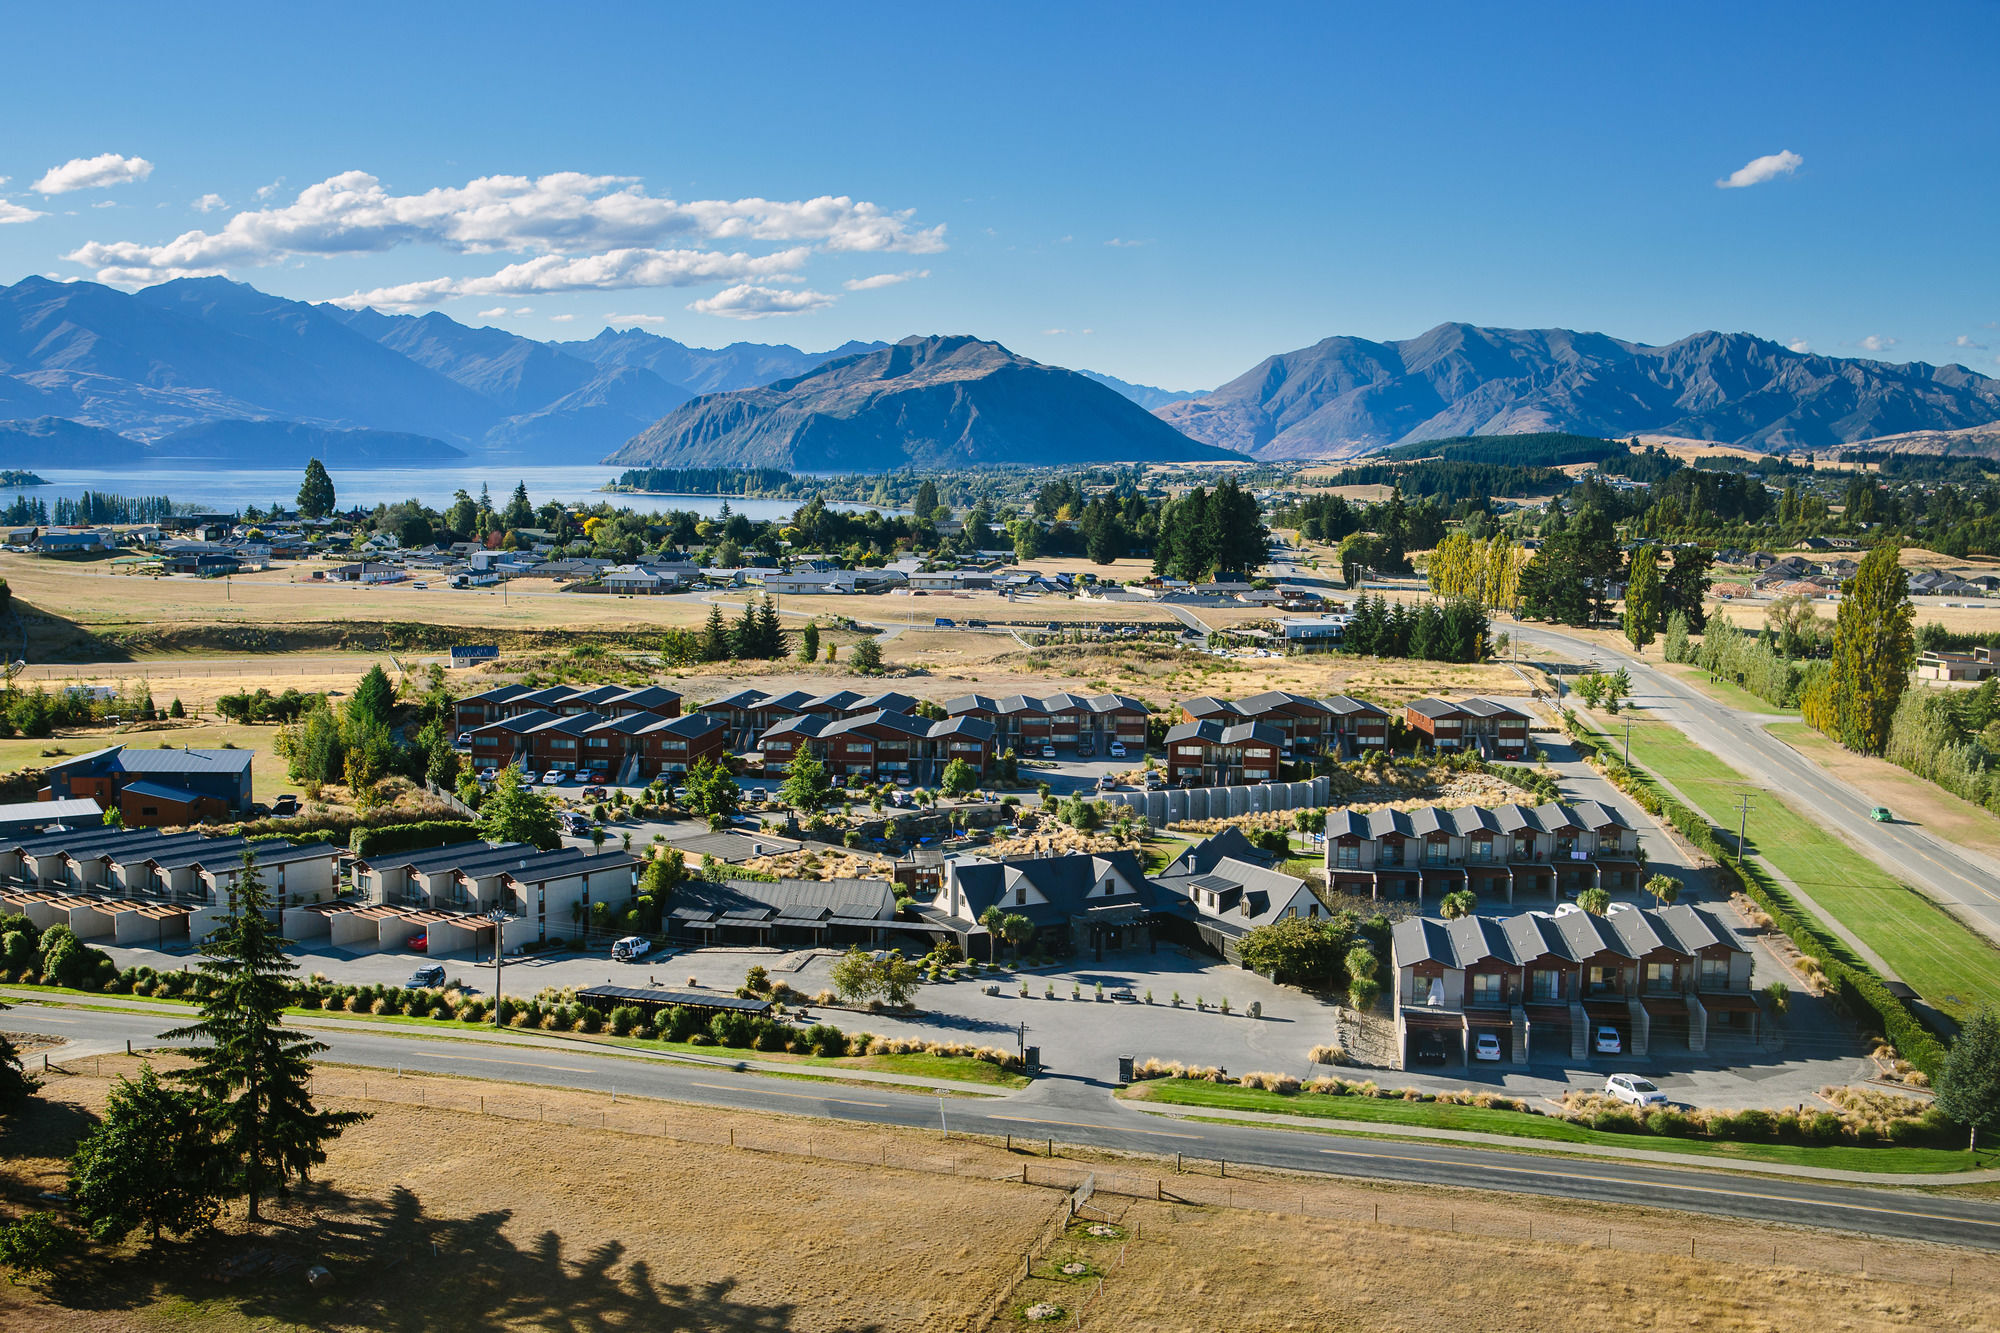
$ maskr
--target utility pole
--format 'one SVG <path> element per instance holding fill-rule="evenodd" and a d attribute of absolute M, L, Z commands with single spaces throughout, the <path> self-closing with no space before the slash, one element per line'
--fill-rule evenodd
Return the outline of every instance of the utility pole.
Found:
<path fill-rule="evenodd" d="M 1739 796 L 1739 836 L 1737 846 L 1737 864 L 1740 870 L 1743 860 L 1747 825 L 1747 815 L 1752 810 L 1751 798 L 1747 792 Z"/>
<path fill-rule="evenodd" d="M 1630 769 L 1630 736 L 1631 722 L 1628 718 L 1624 725 L 1624 757 L 1623 761 L 1626 768 Z"/>
<path fill-rule="evenodd" d="M 507 913 L 497 906 L 486 913 L 487 918 L 493 925 L 495 934 L 494 949 L 495 982 L 494 995 L 494 1026 L 499 1027 L 503 1025 L 500 1010 L 504 924 L 512 918 Z"/>

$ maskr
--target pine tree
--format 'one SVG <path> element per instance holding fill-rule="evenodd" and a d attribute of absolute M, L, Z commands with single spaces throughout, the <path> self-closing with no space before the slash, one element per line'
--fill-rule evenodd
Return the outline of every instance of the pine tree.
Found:
<path fill-rule="evenodd" d="M 1652 545 L 1642 545 L 1634 550 L 1631 556 L 1625 602 L 1624 633 L 1635 649 L 1643 650 L 1656 636 L 1662 610 L 1662 589 L 1658 566 L 1659 549 Z"/>
<path fill-rule="evenodd" d="M 2000 1126 L 2000 1017 L 1991 1006 L 1983 1006 L 1965 1022 L 1953 1042 L 1936 1080 L 1936 1105 L 1940 1111 L 1969 1130 L 1968 1151 L 1976 1149 L 1979 1129 Z"/>
<path fill-rule="evenodd" d="M 324 1144 L 366 1117 L 362 1113 L 319 1111 L 310 1096 L 311 1056 L 327 1048 L 320 1042 L 284 1030 L 281 1012 L 290 1001 L 287 978 L 297 967 L 284 953 L 285 942 L 267 921 L 268 897 L 251 852 L 246 849 L 225 922 L 204 944 L 198 972 L 206 981 L 197 1022 L 163 1035 L 169 1040 L 187 1040 L 192 1067 L 173 1074 L 198 1096 L 213 1147 L 221 1154 L 227 1181 L 247 1194 L 249 1222 L 260 1222 L 259 1202 L 325 1160 Z"/>
<path fill-rule="evenodd" d="M 809 621 L 802 631 L 799 657 L 802 662 L 811 663 L 817 661 L 819 650 L 819 633 L 816 621 Z"/>
<path fill-rule="evenodd" d="M 394 700 L 394 689 L 378 662 L 372 665 L 356 686 L 347 704 L 347 718 L 359 728 L 386 726 L 390 723 Z"/>
<path fill-rule="evenodd" d="M 755 659 L 762 657 L 756 607 L 754 601 L 746 600 L 741 615 L 734 624 L 730 632 L 730 642 L 731 656 L 739 660 Z"/>
<path fill-rule="evenodd" d="M 1907 574 L 1899 565 L 1899 547 L 1886 543 L 1875 547 L 1863 560 L 1837 612 L 1831 667 L 1834 719 L 1839 738 L 1847 747 L 1869 754 L 1880 754 L 1887 742 L 1890 723 L 1906 685 L 1915 654 L 1913 626 L 1914 609 L 1909 599 Z"/>
<path fill-rule="evenodd" d="M 308 462 L 297 498 L 298 510 L 303 517 L 315 519 L 327 517 L 334 510 L 336 502 L 335 488 L 321 460 L 312 457 Z"/>
<path fill-rule="evenodd" d="M 919 485 L 914 504 L 914 516 L 919 519 L 932 520 L 941 503 L 937 487 L 932 480 L 926 479 Z"/>
<path fill-rule="evenodd" d="M 728 660 L 731 656 L 729 635 L 720 605 L 712 602 L 703 633 L 701 649 L 701 660 L 711 662 Z"/>
<path fill-rule="evenodd" d="M 783 632 L 775 604 L 768 595 L 762 599 L 757 618 L 758 656 L 765 659 L 776 659 L 785 655 Z"/>

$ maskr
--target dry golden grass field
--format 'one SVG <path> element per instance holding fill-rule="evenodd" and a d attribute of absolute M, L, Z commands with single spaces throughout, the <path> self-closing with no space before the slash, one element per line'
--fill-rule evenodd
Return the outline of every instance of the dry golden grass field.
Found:
<path fill-rule="evenodd" d="M 1012 1330 L 1052 1325 L 1110 1330 L 1513 1328 L 1897 1329 L 1996 1326 L 2000 1257 L 1539 1198 L 1230 1170 L 1100 1154 L 1048 1159 L 989 1142 L 505 1084 L 324 1067 L 315 1090 L 330 1103 L 374 1114 L 336 1144 L 313 1186 L 275 1208 L 276 1224 L 251 1237 L 233 1217 L 209 1240 L 66 1259 L 46 1286 L 0 1286 L 0 1330 L 584 1330 Z M 137 1062 L 112 1056 L 53 1077 L 41 1100 L 0 1137 L 6 1213 L 14 1214 L 63 1181 L 59 1158 L 101 1104 L 109 1079 Z M 1193 1203 L 1102 1192 L 1086 1216 L 1065 1228 L 1062 1188 L 1086 1172 Z M 217 1267 L 251 1253 L 277 1261 L 273 1270 L 224 1284 Z M 333 1284 L 315 1293 L 301 1277 L 312 1262 L 334 1270 Z M 1024 1311 L 1045 1302 L 1065 1310 L 1060 1323 L 1030 1324 Z"/>

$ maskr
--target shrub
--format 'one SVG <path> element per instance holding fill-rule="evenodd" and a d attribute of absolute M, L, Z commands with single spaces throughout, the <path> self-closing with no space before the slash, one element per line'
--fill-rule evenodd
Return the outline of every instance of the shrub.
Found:
<path fill-rule="evenodd" d="M 1275 1073 L 1258 1071 L 1244 1074 L 1237 1080 L 1242 1087 L 1255 1088 L 1284 1095 L 1297 1094 L 1301 1085 L 1299 1079 L 1289 1074 Z"/>

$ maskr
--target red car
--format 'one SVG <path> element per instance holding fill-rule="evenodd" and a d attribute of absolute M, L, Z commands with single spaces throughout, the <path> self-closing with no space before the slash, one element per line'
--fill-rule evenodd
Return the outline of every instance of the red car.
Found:
<path fill-rule="evenodd" d="M 427 952 L 427 931 L 410 938 L 407 946 L 410 951 L 417 952 Z"/>

